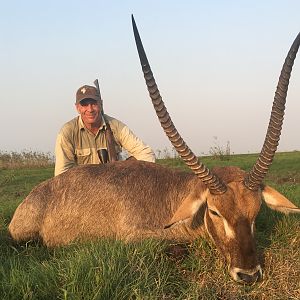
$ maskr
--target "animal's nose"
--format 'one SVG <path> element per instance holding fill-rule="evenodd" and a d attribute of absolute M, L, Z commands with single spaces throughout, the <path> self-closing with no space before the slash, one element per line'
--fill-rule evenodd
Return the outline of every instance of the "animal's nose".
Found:
<path fill-rule="evenodd" d="M 255 273 L 250 275 L 245 273 L 239 272 L 237 274 L 238 278 L 245 283 L 250 284 L 261 280 L 262 278 L 262 274 L 260 270 L 259 270 Z"/>

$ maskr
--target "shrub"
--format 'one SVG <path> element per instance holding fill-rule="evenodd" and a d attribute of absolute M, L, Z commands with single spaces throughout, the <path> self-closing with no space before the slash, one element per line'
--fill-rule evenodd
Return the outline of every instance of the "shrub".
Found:
<path fill-rule="evenodd" d="M 230 143 L 228 140 L 225 148 L 223 148 L 219 143 L 217 137 L 214 137 L 214 146 L 210 147 L 210 148 L 209 152 L 213 159 L 218 159 L 223 161 L 228 160 L 230 160 Z"/>

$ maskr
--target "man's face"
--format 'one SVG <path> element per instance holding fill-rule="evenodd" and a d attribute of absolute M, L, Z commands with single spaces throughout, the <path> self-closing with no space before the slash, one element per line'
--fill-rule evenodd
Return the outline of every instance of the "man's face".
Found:
<path fill-rule="evenodd" d="M 82 119 L 85 125 L 100 125 L 101 121 L 101 119 L 102 101 L 98 101 L 91 99 L 84 99 L 78 104 L 76 104 L 76 108 Z"/>

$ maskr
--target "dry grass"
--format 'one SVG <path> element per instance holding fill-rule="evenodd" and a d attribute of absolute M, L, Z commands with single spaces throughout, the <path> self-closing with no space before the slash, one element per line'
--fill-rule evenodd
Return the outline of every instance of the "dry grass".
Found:
<path fill-rule="evenodd" d="M 25 150 L 21 152 L 12 152 L 0 151 L 0 169 L 17 169 L 21 168 L 42 167 L 47 167 L 53 165 L 54 165 L 54 159 L 53 154 L 34 151 L 29 151 Z"/>
<path fill-rule="evenodd" d="M 259 249 L 264 276 L 263 281 L 250 285 L 238 284 L 231 279 L 227 271 L 227 265 L 224 260 L 210 242 L 200 241 L 200 245 L 194 244 L 185 266 L 182 270 L 183 265 L 178 264 L 178 269 L 187 280 L 194 283 L 197 287 L 198 293 L 201 291 L 202 299 L 243 300 L 249 299 L 266 300 L 300 300 L 300 223 L 295 219 L 291 221 L 286 216 L 277 223 L 273 230 L 274 234 L 270 238 L 270 246 Z"/>

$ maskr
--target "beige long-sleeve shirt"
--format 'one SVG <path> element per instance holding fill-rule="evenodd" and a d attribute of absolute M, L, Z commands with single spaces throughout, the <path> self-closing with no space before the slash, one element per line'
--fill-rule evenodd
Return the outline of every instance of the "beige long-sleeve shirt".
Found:
<path fill-rule="evenodd" d="M 55 166 L 55 176 L 60 174 L 77 165 L 86 164 L 97 164 L 101 163 L 97 151 L 107 148 L 104 129 L 106 125 L 104 123 L 95 136 L 86 128 L 80 116 L 79 116 L 64 124 L 57 136 L 55 150 L 56 161 Z M 117 153 L 121 152 L 122 148 L 126 150 L 128 154 L 140 160 L 155 162 L 155 155 L 152 149 L 134 134 L 125 124 L 118 120 L 105 114 L 105 118 L 109 123 L 116 142 Z"/>

